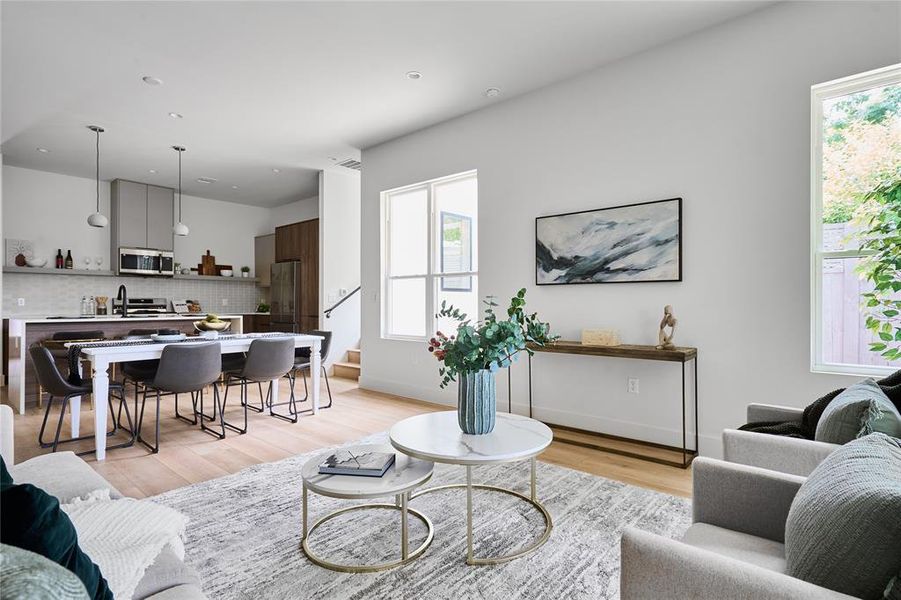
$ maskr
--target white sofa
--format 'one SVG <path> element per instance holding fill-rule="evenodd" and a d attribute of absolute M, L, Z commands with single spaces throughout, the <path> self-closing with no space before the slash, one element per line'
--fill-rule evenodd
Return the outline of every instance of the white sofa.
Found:
<path fill-rule="evenodd" d="M 109 489 L 111 498 L 123 498 L 122 494 L 85 462 L 72 452 L 60 452 L 41 455 L 14 465 L 13 436 L 13 410 L 8 406 L 0 404 L 0 451 L 15 483 L 30 483 L 56 497 L 63 504 L 98 489 Z M 199 574 L 180 560 L 172 550 L 167 547 L 147 570 L 135 593 L 134 600 L 205 600 L 206 596 L 201 591 Z"/>
<path fill-rule="evenodd" d="M 805 477 L 831 453 L 841 446 L 839 445 L 803 439 L 740 430 L 726 429 L 722 433 L 724 459 L 729 462 L 753 466 Z M 803 409 L 763 404 L 750 404 L 747 409 L 747 422 L 776 422 L 801 421 Z"/>

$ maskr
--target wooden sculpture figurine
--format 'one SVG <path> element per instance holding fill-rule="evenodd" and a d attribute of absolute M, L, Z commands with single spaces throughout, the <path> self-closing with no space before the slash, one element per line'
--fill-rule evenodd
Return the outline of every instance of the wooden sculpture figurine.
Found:
<path fill-rule="evenodd" d="M 673 316 L 671 304 L 664 307 L 664 314 L 659 327 L 657 350 L 670 350 L 676 348 L 672 341 L 678 319 Z M 669 333 L 666 332 L 666 327 L 670 328 Z"/>

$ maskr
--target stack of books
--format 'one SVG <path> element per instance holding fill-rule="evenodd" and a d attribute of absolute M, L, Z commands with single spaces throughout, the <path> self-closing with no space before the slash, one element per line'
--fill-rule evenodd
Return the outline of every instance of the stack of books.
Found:
<path fill-rule="evenodd" d="M 395 453 L 375 452 L 353 453 L 347 450 L 338 450 L 319 465 L 319 474 L 343 475 L 373 477 L 381 477 L 395 462 Z"/>

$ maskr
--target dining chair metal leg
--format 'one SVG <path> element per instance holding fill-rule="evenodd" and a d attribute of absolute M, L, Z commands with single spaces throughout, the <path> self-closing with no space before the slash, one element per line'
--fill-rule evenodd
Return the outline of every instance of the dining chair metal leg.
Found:
<path fill-rule="evenodd" d="M 294 392 L 294 375 L 290 371 L 287 375 L 290 383 L 289 388 L 289 398 L 288 402 L 272 403 L 272 382 L 270 381 L 266 396 L 270 415 L 283 420 L 293 423 L 297 423 L 300 412 L 297 410 L 295 393 Z M 288 405 L 288 415 L 274 411 L 274 407 Z"/>
<path fill-rule="evenodd" d="M 156 411 L 155 436 L 154 445 L 152 445 L 142 437 L 141 432 L 143 428 L 144 416 L 148 390 L 145 386 L 142 400 L 140 418 L 138 424 L 137 440 L 149 449 L 155 454 L 159 452 L 159 444 L 160 422 L 159 416 L 160 412 L 160 391 L 156 389 Z"/>
<path fill-rule="evenodd" d="M 200 419 L 201 430 L 223 440 L 226 436 L 226 429 L 227 425 L 224 419 L 224 401 L 222 401 L 219 393 L 218 384 L 212 383 L 214 399 L 213 397 L 214 406 L 218 405 L 219 425 L 219 430 L 207 426 L 203 418 Z M 204 415 L 204 395 L 203 390 L 199 390 L 200 406 L 200 414 Z M 246 430 L 246 408 L 245 410 L 245 432 Z M 216 408 L 214 408 L 214 414 L 216 414 Z"/>
<path fill-rule="evenodd" d="M 179 394 L 175 393 L 175 417 L 193 425 L 198 425 L 197 415 L 198 417 L 196 392 L 190 392 L 192 404 L 192 418 L 189 418 L 183 415 L 179 412 L 179 406 L 178 402 L 179 398 Z"/>
<path fill-rule="evenodd" d="M 221 408 L 220 413 L 222 426 L 238 433 L 242 435 L 247 433 L 248 427 L 248 408 L 254 409 L 254 407 L 250 407 L 247 398 L 247 382 L 242 378 L 239 385 L 239 394 L 241 399 L 240 403 L 243 409 L 243 427 L 239 427 L 226 421 L 224 417 L 224 413 L 227 400 L 227 395 L 228 385 L 226 388 L 226 392 L 221 403 Z"/>

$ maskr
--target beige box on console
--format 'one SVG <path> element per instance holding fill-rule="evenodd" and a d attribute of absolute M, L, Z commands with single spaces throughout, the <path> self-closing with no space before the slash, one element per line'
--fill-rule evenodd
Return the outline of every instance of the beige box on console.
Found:
<path fill-rule="evenodd" d="M 583 345 L 596 346 L 617 346 L 621 344 L 620 336 L 618 331 L 611 329 L 583 329 L 581 333 L 581 342 Z"/>

